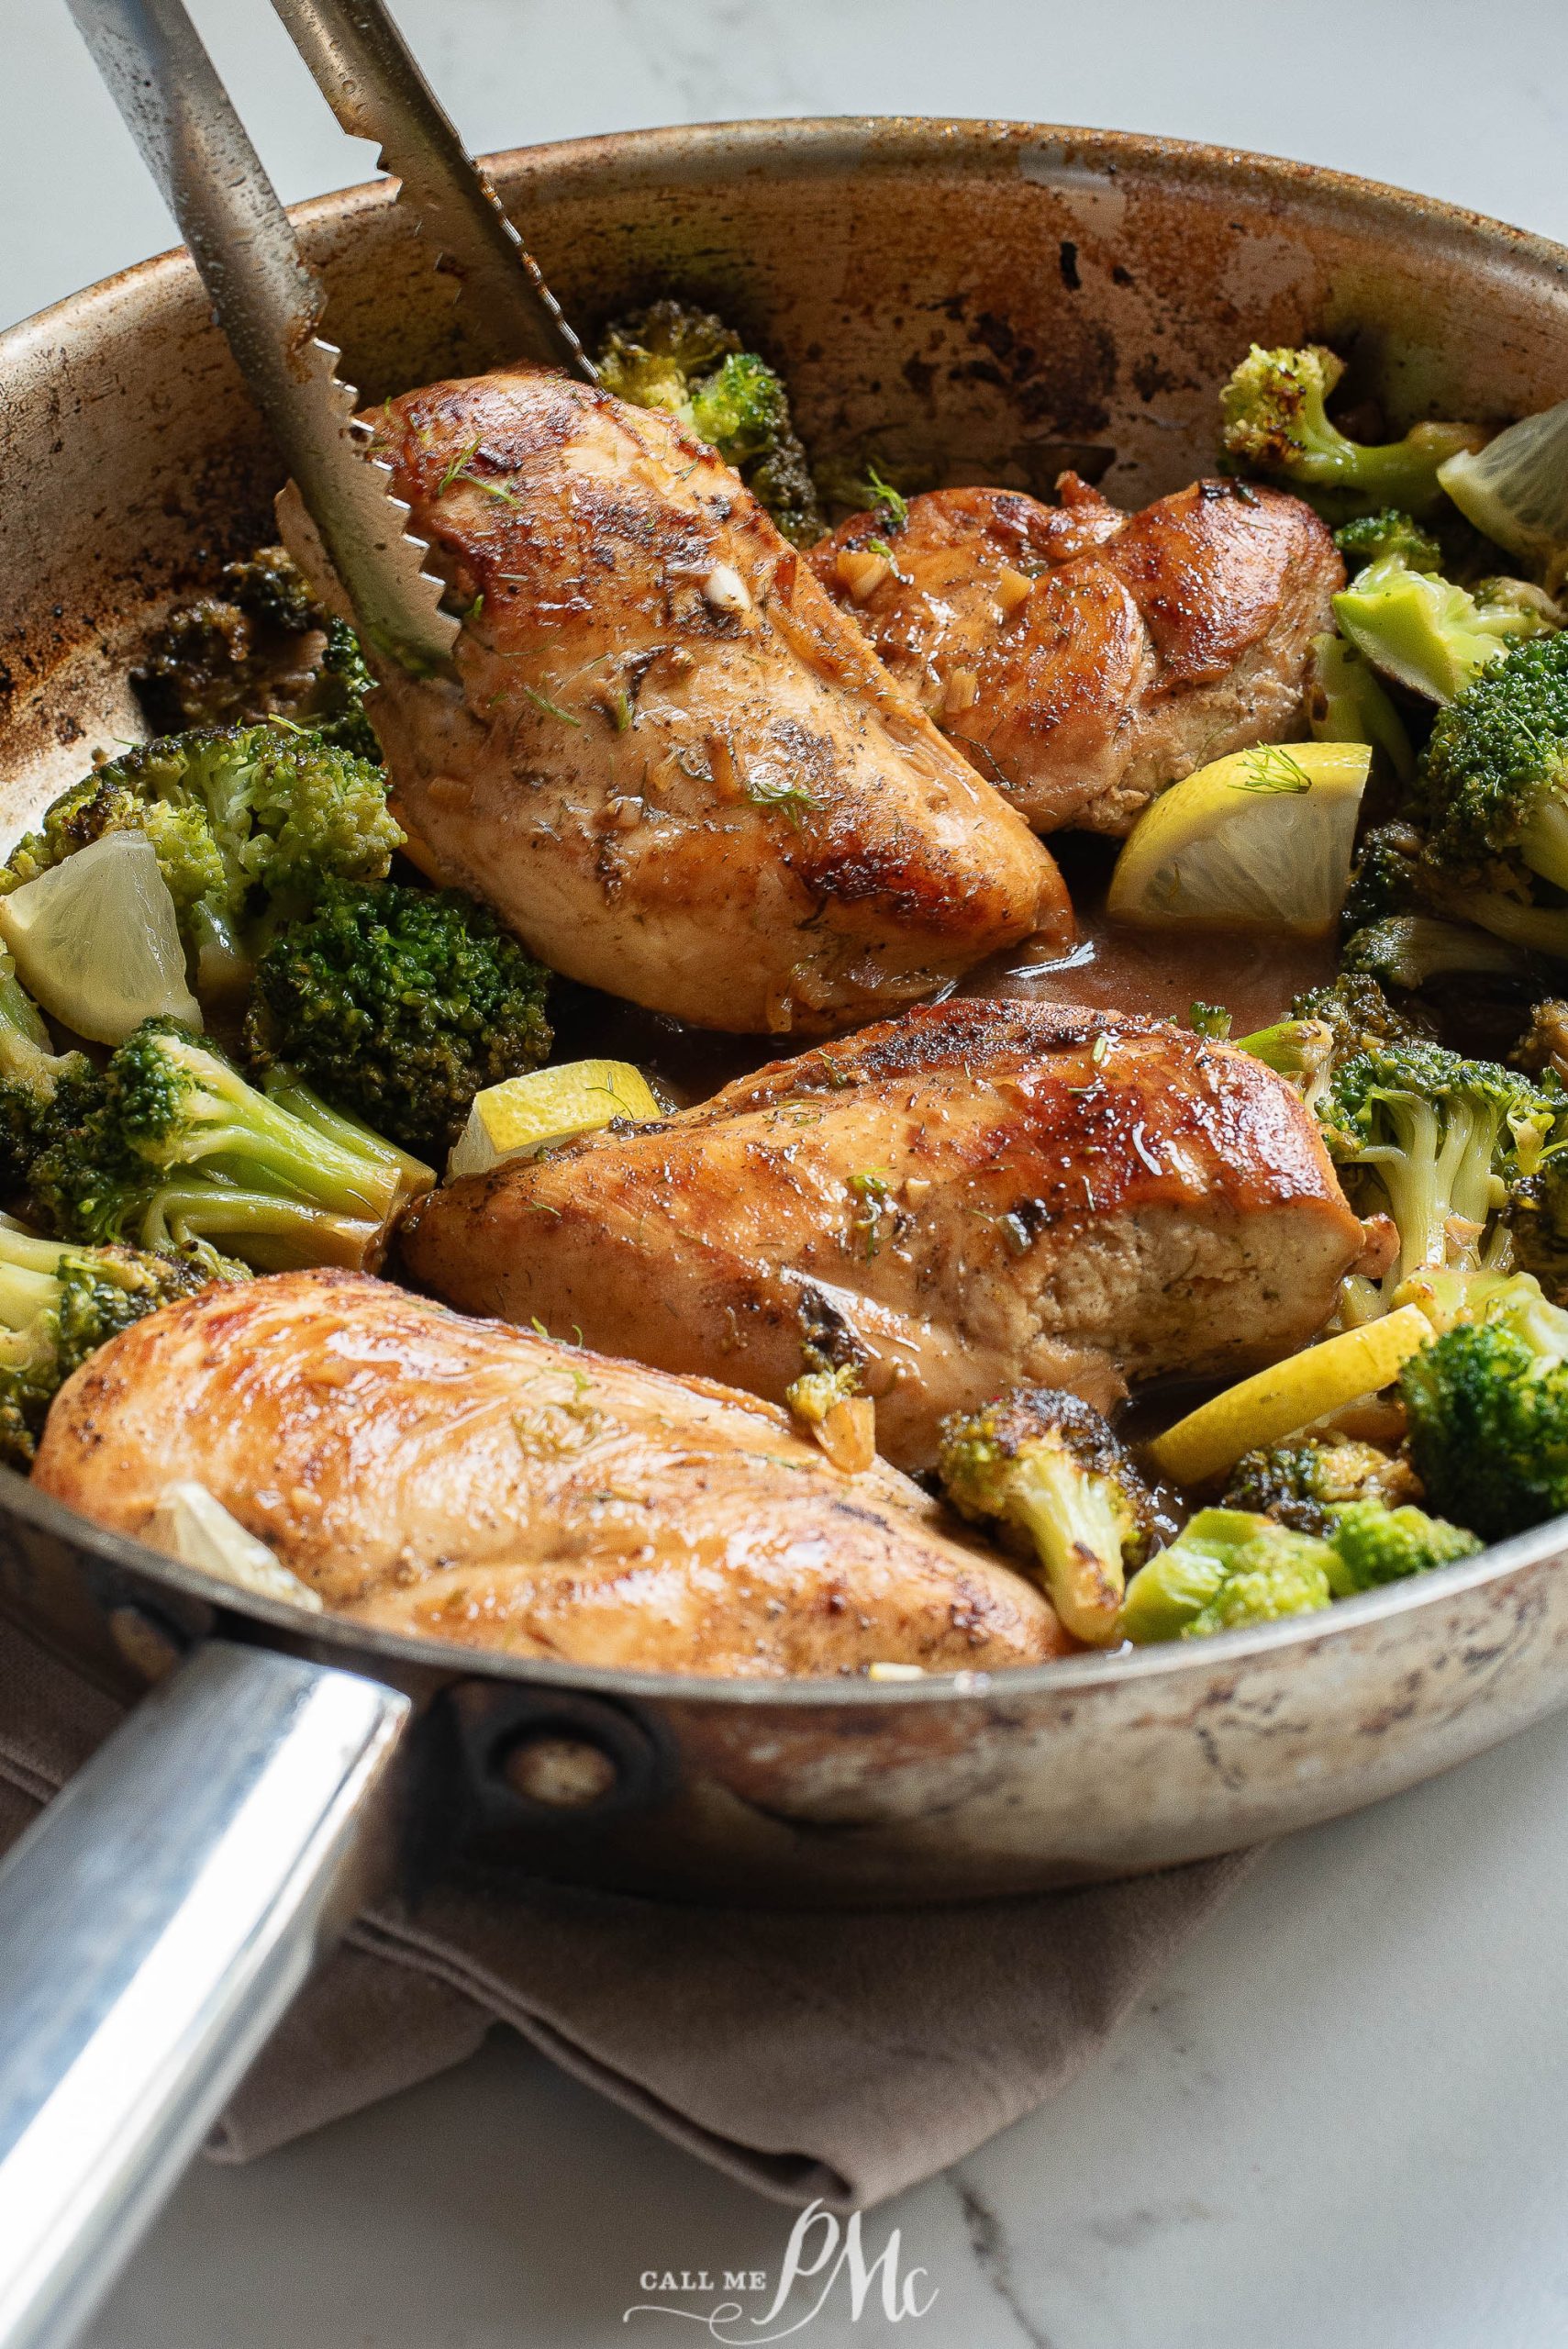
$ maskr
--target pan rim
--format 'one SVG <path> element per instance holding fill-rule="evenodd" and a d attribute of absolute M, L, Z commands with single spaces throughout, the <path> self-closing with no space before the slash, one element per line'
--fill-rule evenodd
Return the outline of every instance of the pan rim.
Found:
<path fill-rule="evenodd" d="M 1220 195 L 1239 188 L 1291 212 L 1331 212 L 1452 244 L 1462 253 L 1482 245 L 1568 304 L 1568 247 L 1487 215 L 1372 178 L 1254 150 L 1151 134 L 1006 118 L 851 115 L 740 118 L 623 131 L 495 150 L 483 160 L 505 190 L 535 176 L 584 184 L 603 174 L 686 185 L 784 169 L 804 176 L 846 165 L 866 174 L 925 164 L 996 175 L 1006 169 L 1061 184 L 1138 173 Z M 304 1615 L 289 1603 L 257 1597 L 99 1526 L 8 1468 L 0 1468 L 0 1527 L 13 1518 L 139 1579 L 314 1648 L 342 1649 L 345 1667 L 364 1670 L 364 1658 L 447 1679 L 473 1675 L 584 1693 L 693 1706 L 870 1709 L 1086 1695 L 1103 1687 L 1210 1675 L 1276 1649 L 1312 1649 L 1465 1596 L 1568 1550 L 1568 1513 L 1437 1572 L 1337 1603 L 1327 1612 L 1108 1656 L 1095 1650 L 1039 1664 L 879 1684 L 861 1678 L 721 1678 L 557 1662 L 368 1627 L 339 1614 Z M 0 332 L 0 388 L 31 347 L 99 336 L 108 309 L 143 305 L 163 283 L 199 294 L 193 262 L 175 246 L 71 294 Z M 395 184 L 384 178 L 336 190 L 288 207 L 308 245 L 396 202 Z"/>

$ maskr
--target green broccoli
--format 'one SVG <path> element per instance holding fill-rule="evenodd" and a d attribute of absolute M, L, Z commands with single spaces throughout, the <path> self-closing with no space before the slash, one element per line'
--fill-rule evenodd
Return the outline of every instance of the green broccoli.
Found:
<path fill-rule="evenodd" d="M 1557 1307 L 1568 1307 L 1568 1160 L 1555 1152 L 1546 1156 L 1537 1170 L 1510 1184 L 1505 1215 L 1516 1266 L 1537 1279 L 1545 1294 Z"/>
<path fill-rule="evenodd" d="M 1327 1086 L 1336 1054 L 1335 1029 L 1324 1019 L 1292 1018 L 1235 1041 L 1237 1045 L 1296 1085 L 1309 1107 L 1315 1107 Z"/>
<path fill-rule="evenodd" d="M 183 1296 L 194 1294 L 216 1276 L 213 1265 L 187 1256 L 149 1254 L 128 1247 L 74 1248 L 35 1235 L 6 1219 L 0 1219 L 0 1461 L 23 1471 L 30 1465 L 50 1405 L 60 1386 L 101 1344 L 137 1319 Z"/>
<path fill-rule="evenodd" d="M 1507 1234 L 1497 1218 L 1513 1181 L 1540 1152 L 1563 1107 L 1561 1088 L 1489 1062 L 1467 1060 L 1431 1042 L 1418 1041 L 1362 1051 L 1337 1069 L 1318 1113 L 1331 1153 L 1354 1176 L 1362 1208 L 1386 1205 L 1399 1231 L 1400 1253 L 1385 1284 L 1387 1295 L 1408 1275 L 1432 1266 L 1478 1267 L 1495 1259 Z"/>
<path fill-rule="evenodd" d="M 780 376 L 757 354 L 744 351 L 740 337 L 712 312 L 663 299 L 610 324 L 595 361 L 602 387 L 633 405 L 673 412 L 736 469 L 786 537 L 805 545 L 821 535 L 822 522 L 806 454 L 793 427 L 787 393 Z"/>
<path fill-rule="evenodd" d="M 164 737 L 128 750 L 56 800 L 0 870 L 2 896 L 109 831 L 136 828 L 150 838 L 179 916 L 183 938 L 196 959 L 198 993 L 221 994 L 247 978 L 254 950 L 269 925 L 307 907 L 328 879 L 374 880 L 384 877 L 405 837 L 386 809 L 386 778 L 379 768 L 318 733 L 277 719 L 255 726 Z"/>
<path fill-rule="evenodd" d="M 1221 393 L 1223 452 L 1235 469 L 1273 477 L 1341 518 L 1393 507 L 1416 517 L 1429 516 L 1443 500 L 1436 471 L 1451 455 L 1484 445 L 1485 434 L 1462 424 L 1418 423 L 1397 443 L 1371 447 L 1350 440 L 1328 417 L 1325 406 L 1345 371 L 1342 360 L 1321 345 L 1268 351 L 1254 345 Z"/>
<path fill-rule="evenodd" d="M 1402 718 L 1373 671 L 1356 648 L 1337 634 L 1324 633 L 1311 639 L 1313 660 L 1307 692 L 1308 724 L 1314 740 L 1329 742 L 1366 742 L 1382 754 L 1397 780 L 1407 783 L 1415 772 L 1415 754 Z"/>
<path fill-rule="evenodd" d="M 1433 1504 L 1487 1541 L 1502 1540 L 1568 1509 L 1568 1366 L 1558 1334 L 1540 1313 L 1459 1321 L 1407 1362 L 1400 1375 L 1400 1394 L 1406 1408 L 1411 1457 Z"/>
<path fill-rule="evenodd" d="M 25 1188 L 31 1163 L 47 1142 L 72 1124 L 97 1081 L 91 1062 L 80 1051 L 56 1054 L 41 1015 L 17 978 L 11 954 L 0 948 L 0 1193 L 10 1195 Z"/>
<path fill-rule="evenodd" d="M 315 681 L 294 712 L 295 720 L 314 734 L 374 766 L 382 763 L 381 747 L 366 711 L 366 701 L 375 685 L 354 631 L 343 621 L 333 617 L 326 622 L 326 642 Z"/>
<path fill-rule="evenodd" d="M 1232 1023 L 1232 1014 L 1224 1007 L 1197 998 L 1189 1007 L 1186 1024 L 1192 1031 L 1212 1041 L 1224 1041 L 1229 1039 Z"/>
<path fill-rule="evenodd" d="M 1403 560 L 1415 572 L 1440 573 L 1444 562 L 1438 540 L 1418 527 L 1410 515 L 1391 507 L 1357 518 L 1334 532 L 1335 545 L 1350 568 L 1358 570 L 1391 555 Z"/>
<path fill-rule="evenodd" d="M 1478 1553 L 1484 1545 L 1472 1531 L 1407 1503 L 1391 1508 L 1384 1498 L 1373 1495 L 1334 1507 L 1328 1539 L 1333 1556 L 1328 1574 L 1333 1597 L 1343 1598 L 1441 1566 Z"/>
<path fill-rule="evenodd" d="M 1122 1637 L 1140 1645 L 1214 1632 L 1326 1609 L 1331 1601 L 1329 1569 L 1332 1553 L 1325 1542 L 1292 1531 L 1264 1516 L 1221 1507 L 1198 1510 L 1173 1543 L 1157 1553 L 1131 1579 L 1117 1626 Z"/>
<path fill-rule="evenodd" d="M 1394 1507 L 1419 1497 L 1420 1487 L 1407 1463 L 1369 1444 L 1346 1438 L 1324 1439 L 1298 1437 L 1270 1449 L 1255 1450 L 1244 1455 L 1233 1470 L 1221 1502 L 1225 1508 L 1267 1517 L 1293 1531 L 1326 1538 L 1331 1533 L 1336 1506 L 1371 1497 Z"/>
<path fill-rule="evenodd" d="M 1451 581 L 1411 565 L 1400 553 L 1389 552 L 1363 568 L 1331 602 L 1338 629 L 1370 666 L 1406 688 L 1440 704 L 1448 704 L 1517 643 L 1555 630 L 1558 623 L 1517 593 L 1518 583 L 1485 582 L 1471 592 Z"/>
<path fill-rule="evenodd" d="M 1426 874 L 1462 888 L 1465 911 L 1482 926 L 1522 946 L 1568 958 L 1568 907 L 1535 902 L 1537 879 L 1568 891 L 1568 633 L 1518 646 L 1440 713 L 1418 769 L 1413 813 L 1428 825 L 1421 863 Z"/>
<path fill-rule="evenodd" d="M 261 1092 L 250 1085 L 215 1048 L 172 1020 L 145 1021 L 112 1055 L 83 1116 L 46 1147 L 29 1170 L 31 1192 L 61 1237 L 94 1243 L 125 1241 L 153 1251 L 207 1244 L 263 1271 L 326 1264 L 373 1269 L 400 1207 L 434 1183 L 434 1173 L 354 1120 L 332 1110 L 285 1069 L 270 1071 Z"/>
<path fill-rule="evenodd" d="M 1018 1388 L 972 1413 L 956 1413 L 943 1423 L 937 1466 L 942 1490 L 961 1515 L 994 1528 L 1015 1550 L 1036 1564 L 1062 1622 L 1076 1637 L 1099 1645 L 1114 1640 L 1127 1572 L 1140 1564 L 1151 1545 L 1155 1523 L 1152 1499 L 1124 1448 L 1101 1416 L 1075 1396 L 1045 1388 Z"/>
<path fill-rule="evenodd" d="M 1277 1518 L 1226 1503 L 1196 1512 L 1173 1545 L 1154 1555 L 1129 1585 L 1118 1628 L 1136 1644 L 1198 1637 L 1326 1609 L 1330 1602 L 1475 1554 L 1483 1545 L 1472 1531 L 1407 1503 L 1394 1507 L 1373 1492 L 1365 1497 L 1329 1507 L 1321 1532 L 1296 1530 Z"/>
<path fill-rule="evenodd" d="M 1383 986 L 1415 992 L 1436 979 L 1460 974 L 1518 978 L 1529 968 L 1523 952 L 1487 932 L 1422 913 L 1389 915 L 1354 932 L 1343 945 L 1341 972 L 1372 978 Z"/>
<path fill-rule="evenodd" d="M 541 1064 L 552 1042 L 544 1006 L 549 975 L 479 903 L 460 892 L 328 882 L 310 914 L 281 930 L 260 959 L 246 1021 L 246 1047 L 262 1066 L 281 1056 L 330 1097 L 409 1149 L 446 1153 L 462 1131 L 476 1092 Z"/>

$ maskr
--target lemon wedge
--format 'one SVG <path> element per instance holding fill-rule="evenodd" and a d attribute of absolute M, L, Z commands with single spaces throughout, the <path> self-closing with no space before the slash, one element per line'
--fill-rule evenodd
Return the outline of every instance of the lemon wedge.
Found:
<path fill-rule="evenodd" d="M 1507 428 L 1478 451 L 1462 451 L 1439 466 L 1437 479 L 1455 505 L 1484 534 L 1515 555 L 1546 564 L 1568 552 L 1568 400 Z"/>
<path fill-rule="evenodd" d="M 189 987 L 174 903 L 161 873 L 153 845 L 145 834 L 128 829 L 107 834 L 0 900 L 0 937 L 12 952 L 18 977 L 45 1011 L 84 1038 L 110 1045 L 120 1043 L 146 1019 L 163 1015 L 201 1029 L 202 1012 Z"/>
<path fill-rule="evenodd" d="M 1357 817 L 1372 759 L 1368 744 L 1324 741 L 1261 746 L 1219 759 L 1172 786 L 1145 810 L 1121 851 L 1111 881 L 1106 907 L 1113 918 L 1149 927 L 1190 924 L 1217 929 L 1322 933 L 1333 925 L 1347 891 Z"/>
<path fill-rule="evenodd" d="M 506 1159 L 532 1156 L 572 1137 L 601 1129 L 617 1117 L 646 1121 L 664 1113 L 643 1075 L 634 1065 L 615 1060 L 592 1059 L 536 1070 L 480 1092 L 474 1098 L 467 1123 L 448 1161 L 448 1180 L 484 1172 Z"/>
<path fill-rule="evenodd" d="M 1231 1468 L 1248 1450 L 1274 1443 L 1322 1417 L 1390 1384 L 1407 1360 L 1433 1340 L 1433 1325 L 1419 1307 L 1411 1303 L 1368 1323 L 1340 1333 L 1242 1381 L 1189 1414 L 1148 1446 L 1148 1454 L 1158 1473 L 1183 1486 L 1198 1486 Z"/>

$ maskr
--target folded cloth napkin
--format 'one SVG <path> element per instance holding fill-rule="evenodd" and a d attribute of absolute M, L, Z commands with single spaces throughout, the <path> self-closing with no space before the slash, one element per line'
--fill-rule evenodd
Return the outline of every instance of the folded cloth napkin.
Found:
<path fill-rule="evenodd" d="M 512 2026 L 556 2062 L 715 2165 L 785 2202 L 862 2208 L 939 2171 L 1047 2099 L 1087 2062 L 1141 1991 L 1239 1880 L 1249 1854 L 1132 1880 L 1029 1898 L 922 1910 L 785 1914 L 677 1905 L 469 1870 L 429 1888 L 413 1913 L 387 1906 L 365 1916 L 300 1998 L 236 2096 L 210 2148 L 218 2159 L 241 2162 L 465 2059 L 498 2021 Z M 0 1850 L 116 1724 L 120 1709 L 19 1631 L 0 1621 Z"/>

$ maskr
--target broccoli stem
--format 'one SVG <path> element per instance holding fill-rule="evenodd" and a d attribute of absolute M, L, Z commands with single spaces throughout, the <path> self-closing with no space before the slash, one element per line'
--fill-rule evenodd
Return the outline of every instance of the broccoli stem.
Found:
<path fill-rule="evenodd" d="M 1500 891 L 1455 889 L 1452 899 L 1454 910 L 1496 936 L 1523 948 L 1557 960 L 1568 961 L 1568 908 L 1550 908 L 1533 906 Z"/>
<path fill-rule="evenodd" d="M 1530 812 L 1521 829 L 1518 845 L 1524 860 L 1535 873 L 1560 888 L 1568 889 L 1568 806 L 1554 789 L 1538 790 Z"/>
<path fill-rule="evenodd" d="M 258 1092 L 215 1056 L 170 1038 L 163 1047 L 169 1057 L 188 1069 L 197 1088 L 192 1099 L 190 1131 L 180 1140 L 161 1145 L 161 1152 L 176 1163 L 195 1163 L 219 1156 L 228 1162 L 221 1172 L 238 1186 L 270 1195 L 275 1186 L 301 1196 L 331 1217 L 384 1222 L 395 1203 L 405 1168 L 413 1164 L 376 1139 L 373 1150 L 342 1138 L 349 1121 L 336 1118 L 296 1084 L 289 1107 Z M 307 1123 L 314 1138 L 308 1152 L 301 1148 L 300 1122 Z M 317 1114 L 302 1119 L 299 1104 L 307 1097 Z"/>
<path fill-rule="evenodd" d="M 1042 1444 L 1018 1464 L 1012 1495 L 1017 1512 L 1035 1545 L 1050 1595 L 1064 1625 L 1078 1638 L 1104 1645 L 1119 1609 L 1125 1586 L 1122 1555 L 1123 1529 L 1111 1489 L 1104 1480 L 1089 1474 L 1065 1451 Z"/>
<path fill-rule="evenodd" d="M 146 1205 L 138 1231 L 139 1245 L 155 1251 L 227 1241 L 259 1269 L 272 1271 L 320 1264 L 361 1270 L 374 1259 L 385 1219 L 311 1207 L 272 1192 L 209 1179 L 199 1183 L 161 1185 Z"/>

